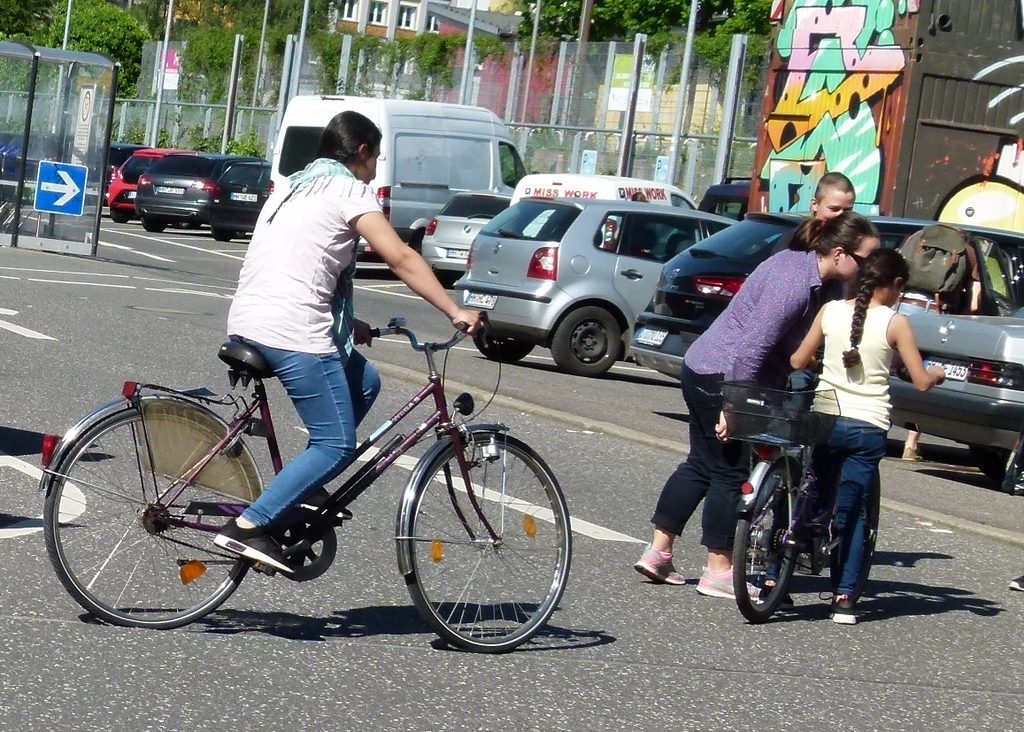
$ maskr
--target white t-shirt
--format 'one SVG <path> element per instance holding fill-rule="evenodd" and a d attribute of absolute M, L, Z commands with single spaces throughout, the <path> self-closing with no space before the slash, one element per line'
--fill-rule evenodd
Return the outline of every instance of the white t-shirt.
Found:
<path fill-rule="evenodd" d="M 363 214 L 381 210 L 371 188 L 360 181 L 338 176 L 319 178 L 287 199 L 288 189 L 276 191 L 268 199 L 261 212 L 240 273 L 239 284 L 229 311 L 227 325 L 228 335 L 238 335 L 270 347 L 299 352 L 321 354 L 336 350 L 331 334 L 332 318 L 331 301 L 339 276 L 353 260 L 358 233 L 347 222 Z"/>

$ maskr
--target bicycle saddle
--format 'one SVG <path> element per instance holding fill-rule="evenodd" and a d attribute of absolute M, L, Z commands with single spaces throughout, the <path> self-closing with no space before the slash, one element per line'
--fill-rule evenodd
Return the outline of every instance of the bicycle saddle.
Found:
<path fill-rule="evenodd" d="M 274 375 L 272 370 L 265 358 L 255 347 L 243 342 L 229 340 L 220 347 L 218 355 L 221 360 L 229 365 L 231 371 L 235 372 L 246 380 L 252 378 L 261 379 L 270 377 Z"/>

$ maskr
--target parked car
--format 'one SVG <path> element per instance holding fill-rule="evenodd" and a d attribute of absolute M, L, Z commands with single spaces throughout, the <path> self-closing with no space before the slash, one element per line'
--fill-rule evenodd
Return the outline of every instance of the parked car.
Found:
<path fill-rule="evenodd" d="M 208 208 L 208 216 L 213 238 L 218 241 L 227 241 L 253 231 L 260 212 L 272 190 L 271 177 L 271 165 L 267 160 L 258 162 L 242 162 L 230 165 L 216 181 L 217 186 L 213 193 L 214 197 Z"/>
<path fill-rule="evenodd" d="M 894 424 L 916 423 L 923 433 L 966 443 L 980 469 L 994 479 L 1001 476 L 1024 417 L 1024 329 L 1020 319 L 1008 317 L 1024 303 L 1024 284 L 1021 280 L 1024 234 L 963 225 L 979 246 L 983 289 L 982 316 L 952 316 L 929 313 L 919 308 L 900 309 L 908 314 L 924 357 L 947 365 L 948 381 L 923 395 L 896 372 L 890 383 Z M 792 214 L 749 213 L 746 219 L 667 262 L 649 307 L 637 316 L 632 344 L 632 355 L 638 363 L 678 379 L 685 351 L 725 307 L 751 271 L 789 236 L 803 218 Z M 933 222 L 913 219 L 871 217 L 880 231 L 884 246 L 896 248 L 904 237 Z"/>
<path fill-rule="evenodd" d="M 141 144 L 118 142 L 110 143 L 108 157 L 108 178 L 118 168 L 124 163 L 137 151 L 147 149 L 148 146 Z"/>
<path fill-rule="evenodd" d="M 751 183 L 750 178 L 726 178 L 723 182 L 710 186 L 705 193 L 699 205 L 699 210 L 717 214 L 738 220 L 742 220 L 747 212 Z"/>
<path fill-rule="evenodd" d="M 453 275 L 465 272 L 469 249 L 473 239 L 486 222 L 509 207 L 511 196 L 502 194 L 469 192 L 454 194 L 426 227 L 421 253 L 442 279 L 453 279 Z"/>
<path fill-rule="evenodd" d="M 649 301 L 664 261 L 735 222 L 729 219 L 688 209 L 628 201 L 530 198 L 520 201 L 493 218 L 480 230 L 471 246 L 466 275 L 454 285 L 464 291 L 464 306 L 488 311 L 488 335 L 475 337 L 476 346 L 489 359 L 512 362 L 522 359 L 537 345 L 550 348 L 557 366 L 571 374 L 595 376 L 605 372 L 624 355 L 634 317 Z"/>
<path fill-rule="evenodd" d="M 106 193 L 106 200 L 111 219 L 117 223 L 126 223 L 136 215 L 135 200 L 137 193 L 138 178 L 149 169 L 155 161 L 171 153 L 190 154 L 189 151 L 155 148 L 145 148 L 137 151 L 112 172 Z"/>
<path fill-rule="evenodd" d="M 227 168 L 235 164 L 245 162 L 262 162 L 261 158 L 205 153 L 180 154 L 176 153 L 165 156 L 156 162 L 138 179 L 136 209 L 145 229 L 151 232 L 162 232 L 169 224 L 178 223 L 197 225 L 209 223 L 209 206 L 220 190 L 217 181 Z"/>

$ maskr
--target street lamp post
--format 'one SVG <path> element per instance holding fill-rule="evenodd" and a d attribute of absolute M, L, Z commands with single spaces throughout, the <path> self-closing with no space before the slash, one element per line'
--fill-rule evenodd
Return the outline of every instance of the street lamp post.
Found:
<path fill-rule="evenodd" d="M 265 0 L 265 4 L 258 53 L 256 70 L 255 71 L 252 106 L 255 107 L 258 101 L 258 95 L 261 85 L 262 68 L 264 59 L 264 48 L 270 5 L 270 0 Z"/>
<path fill-rule="evenodd" d="M 459 104 L 468 104 L 468 98 L 471 92 L 471 85 L 470 76 L 475 54 L 473 48 L 473 39 L 475 27 L 477 7 L 478 0 L 471 0 L 471 6 L 468 30 L 466 40 L 464 54 L 462 81 L 461 79 Z"/>
<path fill-rule="evenodd" d="M 530 49 L 528 60 L 522 106 L 521 119 L 522 123 L 526 121 L 528 112 L 528 105 L 534 68 L 535 52 L 537 42 L 541 9 L 542 5 L 541 0 L 536 0 L 534 11 L 533 24 Z"/>
<path fill-rule="evenodd" d="M 63 38 L 62 49 L 67 49 L 69 43 L 71 23 L 72 16 L 73 0 L 68 0 Z"/>
<path fill-rule="evenodd" d="M 166 69 L 166 60 L 169 47 L 169 39 L 174 11 L 175 0 L 169 0 L 164 37 L 161 52 L 157 61 L 159 65 L 158 83 L 154 114 L 154 121 L 148 144 L 153 147 L 157 146 L 158 131 L 160 124 L 160 118 Z"/>
<path fill-rule="evenodd" d="M 304 48 L 307 31 L 308 20 L 310 5 L 310 0 L 304 0 L 299 36 L 297 42 L 295 60 L 293 64 L 293 73 L 290 97 L 298 93 L 302 69 Z"/>

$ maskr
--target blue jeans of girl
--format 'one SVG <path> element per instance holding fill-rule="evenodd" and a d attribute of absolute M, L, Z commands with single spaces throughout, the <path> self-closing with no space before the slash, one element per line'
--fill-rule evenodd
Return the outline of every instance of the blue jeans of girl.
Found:
<path fill-rule="evenodd" d="M 819 491 L 824 491 L 826 486 L 838 479 L 838 494 L 835 514 L 837 527 L 841 540 L 838 548 L 840 553 L 838 565 L 841 569 L 838 577 L 832 576 L 834 594 L 853 596 L 863 561 L 863 548 L 866 531 L 866 507 L 867 499 L 881 460 L 885 453 L 886 433 L 880 428 L 863 421 L 839 416 L 827 445 L 816 448 L 813 459 L 813 467 L 819 483 Z"/>
<path fill-rule="evenodd" d="M 243 512 L 242 517 L 259 526 L 268 526 L 288 509 L 335 477 L 351 462 L 357 444 L 356 427 L 367 414 L 380 390 L 380 380 L 376 369 L 354 350 L 343 364 L 340 353 L 312 354 L 276 349 L 253 343 L 264 356 L 285 388 L 309 434 L 306 450 L 286 465 L 257 500 Z"/>

